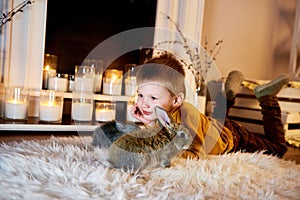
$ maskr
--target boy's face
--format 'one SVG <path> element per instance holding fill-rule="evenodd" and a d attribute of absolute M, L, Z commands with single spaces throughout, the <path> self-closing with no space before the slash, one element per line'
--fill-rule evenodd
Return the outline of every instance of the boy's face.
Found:
<path fill-rule="evenodd" d="M 137 92 L 138 94 L 137 101 L 137 105 L 142 114 L 145 119 L 152 121 L 157 119 L 154 108 L 157 106 L 161 107 L 167 111 L 170 111 L 173 107 L 173 103 L 176 97 L 169 92 L 166 88 L 160 85 L 154 84 L 146 84 L 145 86 L 139 87 Z"/>

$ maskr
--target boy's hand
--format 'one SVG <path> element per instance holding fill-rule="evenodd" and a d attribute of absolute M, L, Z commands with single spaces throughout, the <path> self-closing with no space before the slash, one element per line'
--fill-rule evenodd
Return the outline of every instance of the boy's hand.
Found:
<path fill-rule="evenodd" d="M 134 104 L 131 108 L 130 110 L 133 117 L 137 119 L 143 123 L 147 125 L 152 126 L 153 124 L 153 122 L 149 120 L 145 119 L 143 115 L 137 106 L 137 104 Z"/>

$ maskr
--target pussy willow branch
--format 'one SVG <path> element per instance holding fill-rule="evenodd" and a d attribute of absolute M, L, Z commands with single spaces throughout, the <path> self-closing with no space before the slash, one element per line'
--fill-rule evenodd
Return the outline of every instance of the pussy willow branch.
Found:
<path fill-rule="evenodd" d="M 191 64 L 187 65 L 181 58 L 181 62 L 187 66 L 187 69 L 191 71 L 194 75 L 197 87 L 203 82 L 203 78 L 205 78 L 208 71 L 211 67 L 212 63 L 216 60 L 216 57 L 220 51 L 223 40 L 218 40 L 215 44 L 212 49 L 208 51 L 207 49 L 208 43 L 205 36 L 205 44 L 203 50 L 204 48 L 205 57 L 203 61 L 202 62 L 200 55 L 201 51 L 202 50 L 197 47 L 192 47 L 192 46 L 188 44 L 188 41 L 180 29 L 178 24 L 167 15 L 163 13 L 160 13 L 163 15 L 169 20 L 179 34 L 179 40 L 171 41 L 164 41 L 160 42 L 154 46 L 154 49 L 159 48 L 161 45 L 169 43 L 170 44 L 178 44 L 182 46 L 185 50 L 185 52 L 189 57 Z M 207 52 L 209 52 L 209 56 Z"/>
<path fill-rule="evenodd" d="M 35 1 L 29 0 L 25 1 L 23 1 L 23 2 L 19 4 L 10 11 L 5 14 L 6 13 L 3 13 L 0 19 L 1 23 L 0 25 L 0 29 L 8 22 L 12 20 L 12 19 L 17 13 L 22 12 L 23 12 L 23 8 L 30 4 L 31 4 Z"/>

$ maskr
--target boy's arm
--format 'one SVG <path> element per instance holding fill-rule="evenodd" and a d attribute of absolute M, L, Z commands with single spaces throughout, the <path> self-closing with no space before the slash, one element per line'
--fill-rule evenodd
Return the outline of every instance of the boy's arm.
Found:
<path fill-rule="evenodd" d="M 229 151 L 233 148 L 233 138 L 232 134 L 229 129 L 225 128 L 223 124 L 219 123 L 217 120 L 209 118 L 202 114 L 193 106 L 189 104 L 185 104 L 181 111 L 181 122 L 184 126 L 188 128 L 189 130 L 195 137 L 193 142 L 190 146 L 189 151 L 193 154 L 197 155 L 199 159 L 209 154 L 217 155 L 222 154 Z M 191 153 L 187 153 L 188 155 Z"/>

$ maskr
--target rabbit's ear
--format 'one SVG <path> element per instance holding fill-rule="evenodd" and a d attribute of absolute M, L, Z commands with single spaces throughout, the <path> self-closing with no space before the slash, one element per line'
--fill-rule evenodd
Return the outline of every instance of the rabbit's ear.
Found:
<path fill-rule="evenodd" d="M 156 106 L 155 109 L 156 114 L 158 118 L 158 119 L 162 126 L 165 126 L 169 128 L 171 126 L 171 122 L 170 118 L 168 114 L 163 108 Z"/>

